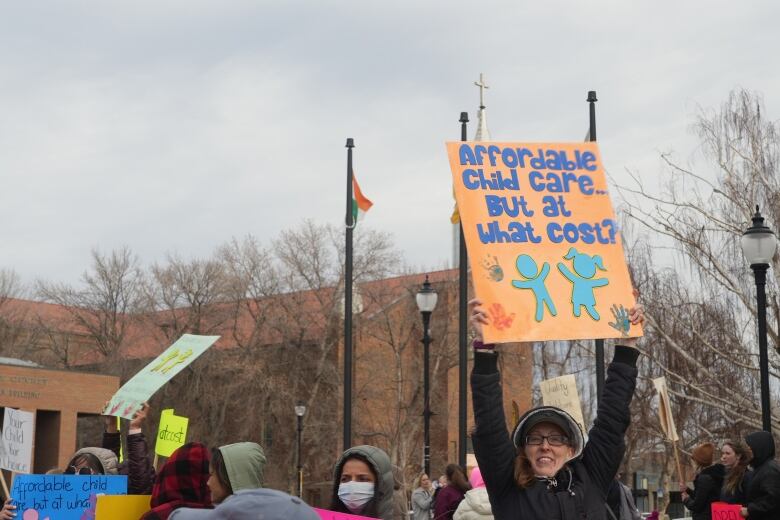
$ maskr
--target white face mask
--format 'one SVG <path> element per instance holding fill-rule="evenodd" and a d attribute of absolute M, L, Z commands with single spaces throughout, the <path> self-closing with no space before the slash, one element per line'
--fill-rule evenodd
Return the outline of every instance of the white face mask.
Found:
<path fill-rule="evenodd" d="M 340 484 L 338 490 L 338 497 L 352 513 L 360 513 L 364 507 L 374 496 L 374 482 L 364 482 L 348 481 Z"/>

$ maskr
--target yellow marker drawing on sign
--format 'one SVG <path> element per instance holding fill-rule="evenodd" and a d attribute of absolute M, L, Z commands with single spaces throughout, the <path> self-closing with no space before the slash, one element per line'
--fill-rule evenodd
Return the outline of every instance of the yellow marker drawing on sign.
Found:
<path fill-rule="evenodd" d="M 174 409 L 164 409 L 161 413 L 160 420 L 155 448 L 155 453 L 160 456 L 169 457 L 177 449 L 186 443 L 188 424 L 189 419 L 186 417 L 174 415 Z"/>
<path fill-rule="evenodd" d="M 627 311 L 635 304 L 630 277 L 623 253 L 621 236 L 608 193 L 597 143 L 531 143 L 449 142 L 447 146 L 456 197 L 472 269 L 475 294 L 482 300 L 490 322 L 483 330 L 486 342 L 502 342 L 634 337 L 643 335 L 641 326 L 631 326 Z"/>

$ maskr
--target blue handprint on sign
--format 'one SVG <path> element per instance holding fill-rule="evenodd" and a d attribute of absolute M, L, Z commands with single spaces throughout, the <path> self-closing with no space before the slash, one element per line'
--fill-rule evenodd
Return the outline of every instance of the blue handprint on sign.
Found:
<path fill-rule="evenodd" d="M 609 322 L 609 325 L 618 331 L 624 336 L 627 336 L 631 326 L 628 310 L 621 304 L 619 307 L 613 303 L 611 310 L 616 322 Z"/>

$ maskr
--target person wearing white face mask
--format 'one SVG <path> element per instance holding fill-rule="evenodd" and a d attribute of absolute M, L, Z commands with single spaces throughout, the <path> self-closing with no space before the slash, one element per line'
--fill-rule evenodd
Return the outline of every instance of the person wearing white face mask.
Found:
<path fill-rule="evenodd" d="M 390 460 L 385 451 L 373 446 L 362 445 L 350 448 L 343 453 L 336 464 L 334 474 L 334 486 L 330 510 L 385 520 L 393 520 L 393 500 L 394 482 Z"/>
<path fill-rule="evenodd" d="M 511 436 L 507 430 L 498 365 L 498 356 L 493 347 L 482 343 L 482 326 L 490 322 L 478 299 L 469 303 L 471 325 L 476 333 L 474 363 L 471 380 L 475 425 L 472 436 L 475 455 L 488 491 L 494 517 L 500 520 L 563 520 L 606 519 L 605 495 L 616 474 L 625 450 L 624 435 L 630 421 L 629 407 L 634 391 L 637 374 L 636 363 L 639 353 L 634 347 L 637 339 L 625 338 L 615 347 L 615 352 L 598 406 L 598 412 L 587 443 L 579 426 L 568 413 L 558 407 L 544 406 L 531 409 L 522 416 Z M 632 326 L 644 321 L 641 305 L 628 311 Z"/>

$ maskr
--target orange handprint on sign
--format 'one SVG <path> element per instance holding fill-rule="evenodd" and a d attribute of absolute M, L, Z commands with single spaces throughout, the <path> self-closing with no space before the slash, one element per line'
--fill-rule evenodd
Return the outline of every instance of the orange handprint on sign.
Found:
<path fill-rule="evenodd" d="M 503 306 L 499 303 L 494 303 L 489 307 L 488 312 L 494 327 L 499 330 L 503 330 L 511 327 L 515 314 L 507 315 Z"/>

